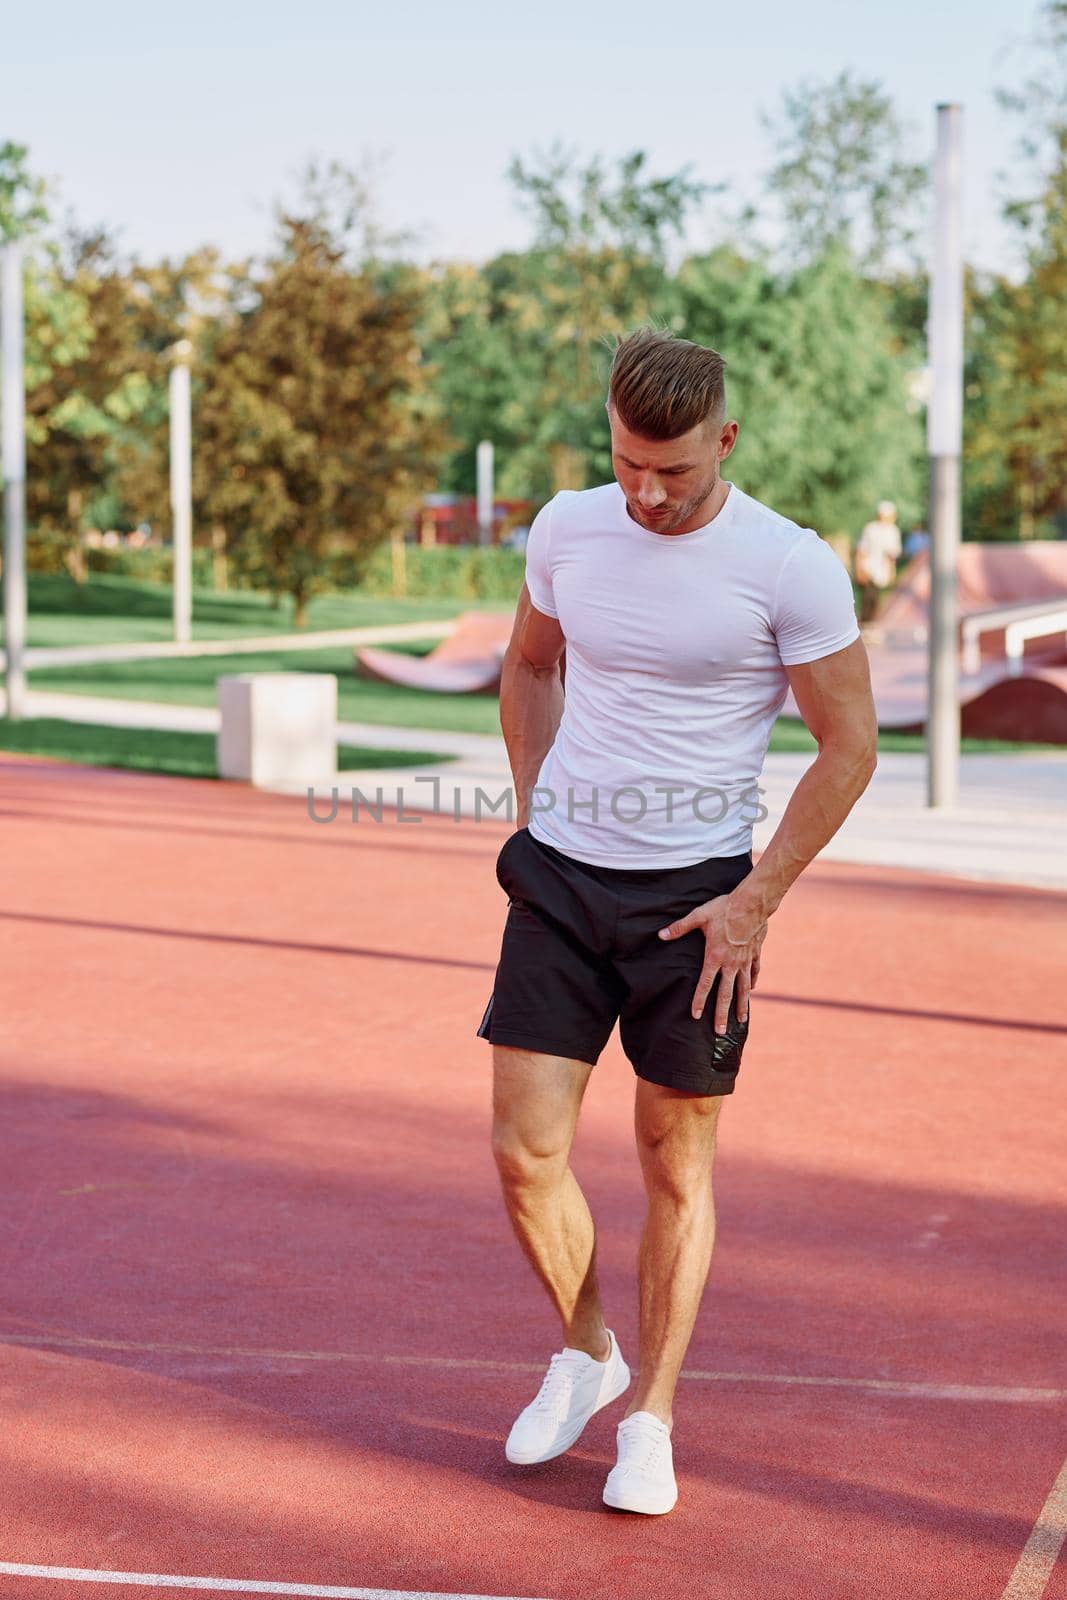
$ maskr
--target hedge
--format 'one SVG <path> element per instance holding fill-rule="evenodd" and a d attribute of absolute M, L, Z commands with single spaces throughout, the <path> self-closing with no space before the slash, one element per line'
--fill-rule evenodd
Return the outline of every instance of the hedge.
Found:
<path fill-rule="evenodd" d="M 403 545 L 395 568 L 392 544 L 386 542 L 370 555 L 354 592 L 377 598 L 484 600 L 514 603 L 522 586 L 525 556 L 519 551 L 494 547 Z M 172 582 L 172 553 L 170 547 L 137 549 L 121 547 L 84 549 L 89 571 L 168 585 Z M 27 546 L 27 567 L 33 572 L 58 573 L 68 570 L 64 558 L 72 545 L 68 536 L 38 532 L 29 535 Z M 195 589 L 211 591 L 215 585 L 212 550 L 195 546 L 192 553 L 192 581 Z"/>

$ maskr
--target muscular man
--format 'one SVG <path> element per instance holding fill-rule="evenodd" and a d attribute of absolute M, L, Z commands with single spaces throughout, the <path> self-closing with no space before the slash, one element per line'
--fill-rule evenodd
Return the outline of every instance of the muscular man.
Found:
<path fill-rule="evenodd" d="M 817 534 L 775 513 L 719 475 L 739 432 L 726 413 L 722 360 L 712 349 L 644 328 L 623 339 L 615 352 L 607 402 L 615 482 L 581 492 L 561 491 L 537 514 L 527 544 L 526 575 L 502 676 L 501 719 L 518 800 L 518 826 L 497 856 L 497 876 L 509 903 L 494 989 L 477 1034 L 493 1043 L 493 1149 L 510 1220 L 561 1321 L 564 1348 L 553 1355 L 539 1392 L 516 1420 L 505 1447 L 509 1461 L 529 1464 L 550 1460 L 573 1445 L 591 1416 L 630 1387 L 630 1373 L 605 1318 L 597 1283 L 594 1223 L 568 1159 L 586 1084 L 616 1022 L 636 1076 L 635 1131 L 648 1202 L 639 1260 L 640 1375 L 617 1433 L 618 1459 L 602 1491 L 609 1506 L 647 1513 L 668 1513 L 678 1500 L 672 1456 L 673 1397 L 708 1275 L 715 1231 L 712 1166 L 719 1112 L 738 1075 L 767 922 L 796 878 L 840 826 L 876 767 L 876 727 L 867 666 L 846 568 Z M 789 686 L 819 747 L 757 866 L 749 851 L 769 733 Z"/>

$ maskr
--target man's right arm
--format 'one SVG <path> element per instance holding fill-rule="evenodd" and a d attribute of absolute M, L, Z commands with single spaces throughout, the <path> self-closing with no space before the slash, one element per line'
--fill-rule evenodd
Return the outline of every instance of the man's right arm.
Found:
<path fill-rule="evenodd" d="M 543 761 L 554 740 L 562 714 L 564 701 L 563 678 L 564 635 L 558 621 L 535 610 L 524 582 L 518 603 L 512 635 L 503 661 L 500 694 L 500 721 L 513 776 L 516 799 L 517 826 L 524 827 L 528 820 L 528 799 Z"/>

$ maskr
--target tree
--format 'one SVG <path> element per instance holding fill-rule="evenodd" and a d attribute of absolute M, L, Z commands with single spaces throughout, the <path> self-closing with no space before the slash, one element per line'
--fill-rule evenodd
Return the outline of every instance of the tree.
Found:
<path fill-rule="evenodd" d="M 443 444 L 416 335 L 424 293 L 421 276 L 411 267 L 371 257 L 350 265 L 347 231 L 315 203 L 302 214 L 280 213 L 278 247 L 264 270 L 237 276 L 226 315 L 206 334 L 212 379 L 197 390 L 194 421 L 194 489 L 198 519 L 227 528 L 227 553 L 235 571 L 251 583 L 293 596 L 296 625 L 304 625 L 308 600 L 316 593 L 357 582 L 370 552 L 392 532 L 405 526 L 422 491 L 432 483 Z"/>
<path fill-rule="evenodd" d="M 48 204 L 48 186 L 30 170 L 26 147 L 8 144 L 0 148 L 0 234 L 27 239 L 25 268 L 27 493 L 28 519 L 35 532 L 57 535 L 63 559 L 77 578 L 85 578 L 77 534 L 92 521 L 122 522 L 121 457 L 124 433 L 134 439 L 134 456 L 152 446 L 138 436 L 153 393 L 160 389 L 149 335 L 158 307 L 139 272 L 120 268 L 107 230 L 55 229 Z"/>
<path fill-rule="evenodd" d="M 867 273 L 882 273 L 912 245 L 917 229 L 917 204 L 927 184 L 926 168 L 905 155 L 905 134 L 892 103 L 876 81 L 862 81 L 845 70 L 827 82 L 808 81 L 785 93 L 780 113 L 762 118 L 780 153 L 767 181 L 768 192 L 780 205 L 784 236 L 782 250 L 789 260 L 802 263 L 817 260 L 830 245 L 843 246 Z"/>
<path fill-rule="evenodd" d="M 547 454 L 552 466 L 552 489 L 584 487 L 593 463 L 597 480 L 610 475 L 603 406 L 614 339 L 668 309 L 666 257 L 670 239 L 682 235 L 691 208 L 707 194 L 709 186 L 691 178 L 688 169 L 658 179 L 646 174 L 646 154 L 638 149 L 620 158 L 613 174 L 596 155 L 582 167 L 575 156 L 557 147 L 533 165 L 514 157 L 507 173 L 534 225 L 534 249 L 522 260 L 527 272 L 511 288 L 512 310 L 534 334 L 540 356 L 538 380 L 526 396 L 531 410 L 520 426 L 528 443 L 517 464 Z"/>
<path fill-rule="evenodd" d="M 679 271 L 678 286 L 684 336 L 717 348 L 727 359 L 728 410 L 743 424 L 730 472 L 743 487 L 785 515 L 824 534 L 856 534 L 880 497 L 893 498 L 906 518 L 917 514 L 922 504 L 923 441 L 920 416 L 908 405 L 906 360 L 901 357 L 880 290 L 860 277 L 842 245 L 832 245 L 816 260 L 791 272 L 776 272 L 766 259 L 747 259 L 728 247 L 686 260 Z"/>
<path fill-rule="evenodd" d="M 0 146 L 0 238 L 6 241 L 23 240 L 27 247 L 23 265 L 25 343 L 24 358 L 26 396 L 27 506 L 31 527 L 40 522 L 41 502 L 51 492 L 51 461 L 43 471 L 41 455 L 55 437 L 64 437 L 68 429 L 86 425 L 81 401 L 64 383 L 65 372 L 87 354 L 92 338 L 89 310 L 83 292 L 65 277 L 60 245 L 46 234 L 51 220 L 48 183 L 30 169 L 28 148 L 9 141 Z"/>
<path fill-rule="evenodd" d="M 169 516 L 166 494 L 166 346 L 179 336 L 189 284 L 205 273 L 205 258 L 193 257 L 177 268 L 122 266 L 111 238 L 104 230 L 73 231 L 55 251 L 51 312 L 65 297 L 79 309 L 78 338 L 51 344 L 51 365 L 30 386 L 29 502 L 31 521 L 38 530 L 70 534 L 72 554 L 79 531 L 93 525 L 128 527 L 148 515 L 164 520 Z"/>
<path fill-rule="evenodd" d="M 482 266 L 464 263 L 437 263 L 427 271 L 420 341 L 435 373 L 433 392 L 448 431 L 439 484 L 441 489 L 470 497 L 476 493 L 476 446 L 482 438 L 491 438 L 496 446 L 497 484 L 502 495 L 523 498 L 529 490 L 524 469 L 516 466 L 524 441 L 521 432 L 525 410 L 515 398 L 537 381 L 528 356 L 520 358 L 520 333 L 507 314 L 507 297 L 514 278 L 514 257 L 504 255 Z"/>
<path fill-rule="evenodd" d="M 223 263 L 216 249 L 205 248 L 177 261 L 132 265 L 124 281 L 125 302 L 121 309 L 126 347 L 122 358 L 125 386 L 108 407 L 116 425 L 107 444 L 110 479 L 126 525 L 146 520 L 161 528 L 170 529 L 169 442 L 170 425 L 169 384 L 174 345 L 184 340 L 193 345 L 195 382 L 209 387 L 215 379 L 204 353 L 210 349 L 212 325 L 228 306 L 235 269 Z M 194 393 L 194 467 L 195 471 L 197 400 Z"/>
<path fill-rule="evenodd" d="M 1003 105 L 1023 118 L 1021 149 L 1030 183 L 1029 193 L 1008 202 L 1004 212 L 1018 230 L 1027 269 L 1021 282 L 1001 275 L 984 286 L 974 324 L 975 344 L 969 358 L 965 448 L 969 494 L 977 486 L 985 495 L 980 511 L 990 532 L 1014 529 L 1025 539 L 1067 517 L 1067 229 L 1067 0 L 1051 0 L 1044 6 L 1038 38 L 1044 60 L 1020 89 L 1000 95 Z"/>
<path fill-rule="evenodd" d="M 73 233 L 52 247 L 54 280 L 41 308 L 54 323 L 66 301 L 78 308 L 77 322 L 65 338 L 51 337 L 47 361 L 37 373 L 31 359 L 27 363 L 28 508 L 35 531 L 53 535 L 69 570 L 81 581 L 86 575 L 79 535 L 86 528 L 102 525 L 128 529 L 146 519 L 162 529 L 169 528 L 169 350 L 179 338 L 195 338 L 213 310 L 221 268 L 216 253 L 206 249 L 176 263 L 166 261 L 148 266 L 121 263 L 106 232 Z M 28 323 L 32 329 L 32 302 L 28 300 Z"/>
<path fill-rule="evenodd" d="M 501 487 L 541 497 L 611 475 L 603 405 L 614 340 L 635 324 L 669 312 L 671 306 L 666 256 L 671 239 L 681 234 L 691 208 L 708 189 L 684 171 L 664 177 L 649 176 L 644 153 L 635 150 L 610 167 L 598 155 L 582 164 L 574 153 L 557 147 L 527 163 L 515 156 L 507 173 L 534 227 L 530 250 L 501 254 L 485 266 L 478 287 L 454 271 L 437 278 L 437 328 L 433 347 L 450 424 L 462 434 L 463 472 L 479 437 L 490 436 L 501 446 Z"/>
<path fill-rule="evenodd" d="M 47 181 L 30 171 L 28 147 L 5 140 L 0 146 L 0 241 L 10 241 L 33 236 L 48 224 L 49 218 Z"/>

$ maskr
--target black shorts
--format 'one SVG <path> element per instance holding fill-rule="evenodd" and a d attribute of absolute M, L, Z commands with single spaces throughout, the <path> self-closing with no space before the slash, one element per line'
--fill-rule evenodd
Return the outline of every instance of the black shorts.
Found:
<path fill-rule="evenodd" d="M 578 861 L 537 840 L 523 827 L 509 836 L 498 855 L 495 874 L 510 901 L 494 988 L 476 1035 L 491 1042 L 596 1063 L 618 1019 L 622 1046 L 637 1076 L 658 1084 L 711 1096 L 733 1092 L 749 1024 L 738 1022 L 734 996 L 725 1035 L 714 1032 L 714 1004 L 719 984 L 718 976 L 699 1020 L 691 1015 L 692 998 L 704 960 L 705 940 L 700 928 L 671 942 L 658 939 L 658 930 L 711 898 L 732 891 L 752 870 L 751 854 L 714 858 L 688 866 L 660 870 L 604 868 Z"/>

